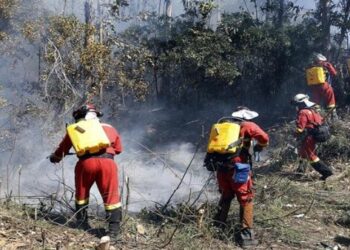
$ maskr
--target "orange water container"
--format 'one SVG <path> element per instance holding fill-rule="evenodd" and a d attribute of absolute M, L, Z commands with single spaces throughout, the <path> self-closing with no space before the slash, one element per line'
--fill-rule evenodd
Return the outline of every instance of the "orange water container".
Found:
<path fill-rule="evenodd" d="M 82 156 L 88 153 L 91 154 L 97 153 L 101 150 L 110 146 L 110 142 L 101 124 L 98 119 L 92 119 L 88 120 L 82 120 L 76 123 L 72 124 L 67 127 L 67 132 L 72 142 L 74 148 L 78 156 Z"/>

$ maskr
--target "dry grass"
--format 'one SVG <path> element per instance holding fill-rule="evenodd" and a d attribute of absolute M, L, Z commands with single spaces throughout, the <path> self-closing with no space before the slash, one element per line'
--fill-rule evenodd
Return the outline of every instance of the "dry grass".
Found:
<path fill-rule="evenodd" d="M 268 161 L 255 166 L 255 186 L 256 190 L 255 203 L 255 231 L 260 243 L 256 249 L 319 249 L 339 246 L 343 249 L 350 248 L 350 183 L 349 179 L 350 171 L 347 154 L 350 150 L 350 146 L 344 142 L 348 141 L 350 121 L 342 121 L 333 125 L 334 137 L 318 149 L 326 160 L 332 155 L 331 160 L 336 174 L 325 182 L 318 181 L 318 175 L 310 168 L 303 174 L 295 174 L 297 156 L 291 152 L 292 148 L 286 146 L 290 138 L 282 133 L 290 132 L 291 126 L 287 125 L 275 130 L 271 136 L 276 139 Z M 212 226 L 212 219 L 216 209 L 216 202 L 212 201 L 192 205 L 188 200 L 180 204 L 169 206 L 165 209 L 158 207 L 145 209 L 135 215 L 126 215 L 123 222 L 121 239 L 115 247 L 125 249 L 240 249 L 235 240 L 235 231 L 238 225 L 238 215 L 239 207 L 237 201 L 233 201 L 229 216 L 227 229 L 219 230 Z M 96 230 L 87 232 L 72 228 L 72 214 L 67 208 L 67 214 L 54 217 L 51 209 L 42 209 L 42 214 L 31 207 L 20 206 L 10 201 L 4 201 L 0 208 L 0 249 L 7 249 L 47 249 L 94 249 L 104 229 L 105 221 L 91 210 L 91 223 Z M 342 152 L 339 156 L 337 152 Z"/>

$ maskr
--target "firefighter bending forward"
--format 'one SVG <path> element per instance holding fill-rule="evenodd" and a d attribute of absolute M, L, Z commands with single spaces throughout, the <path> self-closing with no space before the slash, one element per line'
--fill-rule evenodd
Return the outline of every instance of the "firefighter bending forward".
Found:
<path fill-rule="evenodd" d="M 299 142 L 299 146 L 298 150 L 299 156 L 303 159 L 307 159 L 312 167 L 321 175 L 320 179 L 325 180 L 333 174 L 331 168 L 318 158 L 316 151 L 316 141 L 314 137 L 308 132 L 315 127 L 315 124 L 321 124 L 324 122 L 322 117 L 315 109 L 316 104 L 310 101 L 309 102 L 309 97 L 305 94 L 297 94 L 290 103 L 295 106 L 297 111 L 296 128 L 296 137 Z"/>
<path fill-rule="evenodd" d="M 106 213 L 106 219 L 108 223 L 108 234 L 112 239 L 116 239 L 120 231 L 120 224 L 122 217 L 121 202 L 118 187 L 118 171 L 117 166 L 114 160 L 114 156 L 122 152 L 122 147 L 120 137 L 115 128 L 108 124 L 102 123 L 102 127 L 108 138 L 111 146 L 101 150 L 97 153 L 80 156 L 75 168 L 75 185 L 76 191 L 75 198 L 77 227 L 86 230 L 90 228 L 88 221 L 87 209 L 89 202 L 89 195 L 90 189 L 95 181 L 102 197 Z M 97 119 L 103 114 L 96 110 L 93 105 L 87 104 L 74 111 L 73 116 L 76 122 L 83 120 Z M 54 153 L 49 156 L 52 163 L 57 163 L 61 161 L 63 157 L 67 154 L 72 146 L 72 141 L 67 133 Z"/>
<path fill-rule="evenodd" d="M 240 107 L 238 110 L 232 113 L 232 118 L 234 122 L 240 124 L 240 137 L 242 141 L 242 147 L 238 154 L 230 157 L 221 164 L 216 166 L 218 184 L 221 195 L 218 206 L 218 211 L 214 218 L 215 225 L 224 225 L 228 216 L 230 205 L 235 195 L 240 205 L 240 240 L 242 246 L 256 245 L 259 242 L 254 238 L 253 227 L 253 196 L 254 198 L 251 165 L 251 155 L 249 152 L 252 140 L 254 140 L 258 143 L 253 147 L 255 152 L 260 152 L 268 145 L 269 137 L 255 122 L 248 121 L 258 116 L 259 114 L 244 107 Z M 240 164 L 249 164 L 249 173 L 245 182 L 238 183 L 235 178 L 236 171 L 236 166 Z M 205 160 L 205 165 L 209 171 L 208 167 L 212 162 L 214 166 L 216 156 L 208 153 Z"/>

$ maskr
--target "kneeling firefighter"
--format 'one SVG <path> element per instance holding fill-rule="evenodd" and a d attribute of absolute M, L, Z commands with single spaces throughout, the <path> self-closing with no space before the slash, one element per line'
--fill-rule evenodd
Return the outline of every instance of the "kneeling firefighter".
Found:
<path fill-rule="evenodd" d="M 119 233 L 122 216 L 121 202 L 118 188 L 118 171 L 117 166 L 114 160 L 114 156 L 122 152 L 122 146 L 119 134 L 114 127 L 105 123 L 100 123 L 98 117 L 102 116 L 101 112 L 97 111 L 93 105 L 88 104 L 79 108 L 72 113 L 76 123 L 69 125 L 65 136 L 54 153 L 50 154 L 50 162 L 55 163 L 60 162 L 64 156 L 68 154 L 69 150 L 73 146 L 79 159 L 75 168 L 76 211 L 77 227 L 85 230 L 89 229 L 87 210 L 89 202 L 89 197 L 90 189 L 95 181 L 102 197 L 106 213 L 106 219 L 108 223 L 108 235 L 115 240 Z"/>
<path fill-rule="evenodd" d="M 321 180 L 325 180 L 333 174 L 332 169 L 323 162 L 319 158 L 316 153 L 316 143 L 321 142 L 325 142 L 330 136 L 329 128 L 321 116 L 316 109 L 316 104 L 310 101 L 308 96 L 305 94 L 297 94 L 290 103 L 295 106 L 297 111 L 296 128 L 296 137 L 299 145 L 298 152 L 299 156 L 303 159 L 307 159 L 315 170 L 321 174 Z"/>
<path fill-rule="evenodd" d="M 207 154 L 204 161 L 204 166 L 210 171 L 216 171 L 219 188 L 221 195 L 217 213 L 214 218 L 214 224 L 220 226 L 225 225 L 231 202 L 235 196 L 240 204 L 240 242 L 242 246 L 256 245 L 258 243 L 254 236 L 253 229 L 253 187 L 252 174 L 251 155 L 249 152 L 252 140 L 257 142 L 254 147 L 254 152 L 260 152 L 269 143 L 269 137 L 255 122 L 248 121 L 258 116 L 259 114 L 244 107 L 240 107 L 238 110 L 232 113 L 232 117 L 222 119 L 212 126 L 208 147 Z"/>

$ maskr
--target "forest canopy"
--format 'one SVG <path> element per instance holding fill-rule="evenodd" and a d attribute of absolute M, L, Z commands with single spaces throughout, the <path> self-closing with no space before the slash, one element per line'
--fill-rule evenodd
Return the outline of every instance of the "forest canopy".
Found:
<path fill-rule="evenodd" d="M 229 13 L 221 13 L 216 2 L 210 1 L 183 2 L 183 13 L 174 17 L 166 4 L 165 12 L 140 11 L 135 18 L 139 21 L 132 21 L 122 16 L 122 10 L 129 7 L 127 2 L 113 2 L 112 4 L 95 7 L 91 1 L 85 1 L 83 18 L 65 10 L 63 15 L 49 12 L 36 16 L 24 15 L 29 5 L 20 0 L 0 0 L 0 6 L 2 47 L 8 50 L 15 48 L 6 46 L 10 40 L 22 35 L 39 56 L 39 80 L 35 85 L 44 101 L 63 107 L 89 100 L 107 103 L 114 107 L 125 106 L 136 102 L 151 103 L 161 101 L 167 105 L 200 107 L 211 101 L 219 100 L 224 101 L 248 102 L 247 106 L 270 101 L 273 96 L 276 103 L 289 98 L 296 92 L 306 90 L 305 75 L 304 69 L 310 62 L 312 56 L 315 52 L 322 53 L 337 67 L 339 74 L 334 84 L 339 106 L 349 102 L 349 73 L 346 61 L 348 57 L 349 1 L 315 1 L 316 9 L 306 10 L 292 1 L 269 0 L 264 2 L 250 1 L 252 8 Z M 25 22 L 19 23 L 17 16 L 27 17 Z M 214 11 L 220 18 L 213 22 Z M 32 1 L 34 6 L 38 7 L 39 1 Z M 126 28 L 120 29 L 122 23 Z M 102 16 L 101 7 L 105 12 Z"/>

